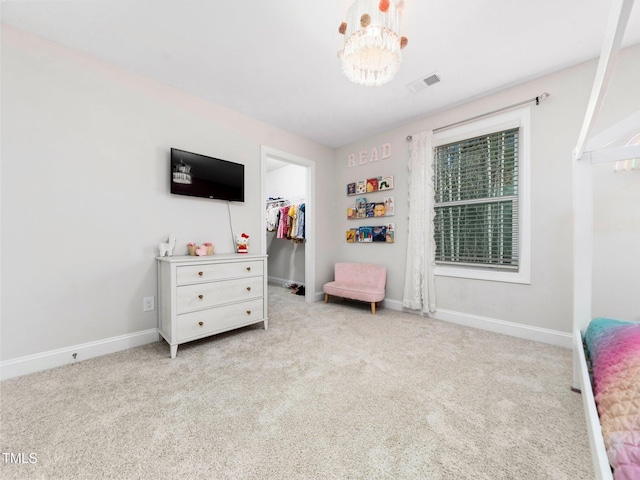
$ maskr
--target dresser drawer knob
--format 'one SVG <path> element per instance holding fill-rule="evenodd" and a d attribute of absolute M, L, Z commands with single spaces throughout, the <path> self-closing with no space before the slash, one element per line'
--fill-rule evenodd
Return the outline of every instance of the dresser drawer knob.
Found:
<path fill-rule="evenodd" d="M 246 269 L 247 271 L 251 271 L 251 267 L 246 267 Z"/>
<path fill-rule="evenodd" d="M 251 287 L 246 287 L 246 289 L 247 291 L 251 291 Z"/>
<path fill-rule="evenodd" d="M 203 326 L 203 322 L 201 321 L 197 323 L 199 324 L 198 325 L 202 327 Z"/>
<path fill-rule="evenodd" d="M 198 294 L 198 297 L 201 301 L 203 299 L 203 295 L 201 293 L 199 296 Z"/>
<path fill-rule="evenodd" d="M 251 310 L 247 310 L 246 312 L 248 316 L 249 315 L 251 314 Z"/>
<path fill-rule="evenodd" d="M 198 274 L 199 276 L 203 276 L 203 272 L 201 271 L 199 271 Z"/>

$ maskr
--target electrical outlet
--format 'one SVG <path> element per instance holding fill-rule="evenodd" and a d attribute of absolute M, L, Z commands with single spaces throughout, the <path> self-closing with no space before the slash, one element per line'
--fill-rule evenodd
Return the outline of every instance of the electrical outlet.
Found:
<path fill-rule="evenodd" d="M 151 296 L 152 297 L 144 297 L 143 300 L 143 311 L 148 312 L 146 311 L 151 311 L 155 310 L 155 297 Z"/>

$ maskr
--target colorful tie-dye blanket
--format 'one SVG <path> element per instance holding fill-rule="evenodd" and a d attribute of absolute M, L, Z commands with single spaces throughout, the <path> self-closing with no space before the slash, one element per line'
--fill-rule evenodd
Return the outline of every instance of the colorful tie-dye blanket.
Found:
<path fill-rule="evenodd" d="M 598 318 L 591 321 L 584 335 L 584 340 L 592 366 L 594 394 L 599 414 L 603 437 L 609 460 L 613 470 L 613 475 L 616 480 L 640 480 L 640 324 L 609 319 Z"/>

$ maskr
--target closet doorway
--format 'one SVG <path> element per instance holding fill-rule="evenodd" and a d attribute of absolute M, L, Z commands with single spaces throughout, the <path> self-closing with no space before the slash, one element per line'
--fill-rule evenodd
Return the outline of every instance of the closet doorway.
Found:
<path fill-rule="evenodd" d="M 261 252 L 269 255 L 268 260 L 268 278 L 270 283 L 279 285 L 296 283 L 305 287 L 304 299 L 308 302 L 314 301 L 315 284 L 314 201 L 315 165 L 313 161 L 263 146 L 261 150 L 261 198 L 263 202 Z M 297 209 L 304 204 L 304 238 L 278 238 L 278 233 L 267 228 L 266 210 L 268 205 L 283 206 L 292 206 Z M 282 200 L 273 202 L 269 198 L 278 198 Z"/>

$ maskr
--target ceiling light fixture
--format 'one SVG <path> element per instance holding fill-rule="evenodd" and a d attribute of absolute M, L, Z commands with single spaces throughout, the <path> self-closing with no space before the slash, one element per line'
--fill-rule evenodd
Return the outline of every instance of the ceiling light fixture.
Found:
<path fill-rule="evenodd" d="M 339 32 L 345 35 L 344 48 L 337 53 L 342 63 L 342 70 L 348 79 L 357 84 L 368 86 L 379 86 L 387 83 L 393 78 L 399 69 L 401 58 L 401 49 L 407 45 L 408 41 L 406 37 L 399 37 L 400 14 L 405 1 L 385 0 L 355 0 L 348 10 L 347 15 L 347 21 L 342 23 L 339 28 Z"/>

